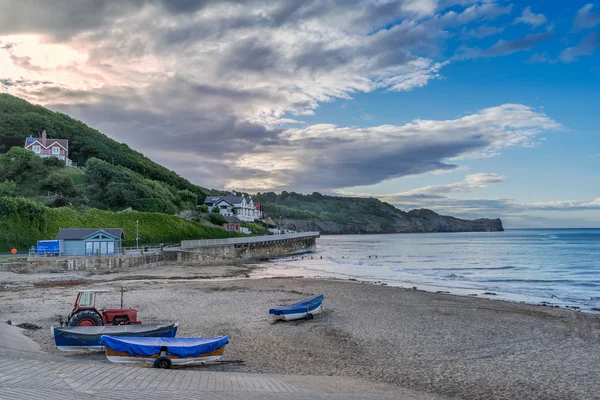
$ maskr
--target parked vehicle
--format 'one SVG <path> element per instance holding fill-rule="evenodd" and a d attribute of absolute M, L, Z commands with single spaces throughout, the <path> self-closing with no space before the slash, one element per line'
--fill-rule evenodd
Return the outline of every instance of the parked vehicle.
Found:
<path fill-rule="evenodd" d="M 58 349 L 62 351 L 101 351 L 105 348 L 101 343 L 101 339 L 102 335 L 136 337 L 166 337 L 171 338 L 175 337 L 178 327 L 178 323 L 163 325 L 153 324 L 118 325 L 98 326 L 81 326 L 51 327 L 51 333 Z"/>
<path fill-rule="evenodd" d="M 177 338 L 155 337 L 124 337 L 102 336 L 101 343 L 105 348 L 105 354 L 110 362 L 123 363 L 141 363 L 152 364 L 156 368 L 170 369 L 174 365 L 185 365 L 195 363 L 203 363 L 215 361 L 219 361 L 222 357 L 225 345 L 229 343 L 227 335 L 213 338 Z"/>
<path fill-rule="evenodd" d="M 277 319 L 288 321 L 300 319 L 312 319 L 314 314 L 320 313 L 322 310 L 322 302 L 324 298 L 324 295 L 320 295 L 310 299 L 290 305 L 278 308 L 273 308 L 269 310 L 269 314 L 273 315 Z"/>
<path fill-rule="evenodd" d="M 98 293 L 110 293 L 110 290 L 100 290 L 93 289 L 89 290 L 79 290 L 73 309 L 67 318 L 66 326 L 90 326 L 113 325 L 118 325 L 141 324 L 137 319 L 137 310 L 132 308 L 123 308 L 123 291 L 121 291 L 121 308 L 111 308 L 100 311 L 96 308 L 96 298 Z"/>

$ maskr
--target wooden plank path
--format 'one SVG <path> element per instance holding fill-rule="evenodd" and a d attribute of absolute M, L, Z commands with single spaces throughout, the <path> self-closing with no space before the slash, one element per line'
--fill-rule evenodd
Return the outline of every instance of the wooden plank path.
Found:
<path fill-rule="evenodd" d="M 162 370 L 134 365 L 121 365 L 97 360 L 73 359 L 60 356 L 52 356 L 40 351 L 35 343 L 21 334 L 19 329 L 0 323 L 0 360 L 0 399 L 58 399 L 146 399 L 153 398 L 186 399 L 200 398 L 205 399 L 361 399 L 369 400 L 406 399 L 422 400 L 434 397 L 391 386 L 371 383 L 363 380 L 340 377 L 277 375 L 210 371 L 184 369 Z"/>

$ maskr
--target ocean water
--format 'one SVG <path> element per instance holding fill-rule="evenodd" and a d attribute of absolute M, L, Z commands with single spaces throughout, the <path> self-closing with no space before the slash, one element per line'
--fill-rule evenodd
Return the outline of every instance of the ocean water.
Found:
<path fill-rule="evenodd" d="M 406 287 L 416 287 L 429 291 L 442 291 L 462 295 L 469 295 L 538 304 L 544 302 L 550 305 L 579 308 L 583 311 L 594 312 L 593 308 L 600 309 L 600 229 L 561 229 L 557 230 L 508 230 L 504 232 L 364 235 L 322 236 L 317 242 L 317 252 L 297 257 L 274 260 L 261 274 L 265 276 L 286 276 L 331 277 L 364 281 Z"/>

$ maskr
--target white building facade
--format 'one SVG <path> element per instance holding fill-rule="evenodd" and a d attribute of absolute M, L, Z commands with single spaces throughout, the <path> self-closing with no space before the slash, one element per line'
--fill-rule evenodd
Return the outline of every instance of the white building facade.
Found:
<path fill-rule="evenodd" d="M 225 196 L 208 196 L 204 202 L 204 205 L 208 206 L 210 213 L 217 206 L 221 215 L 228 216 L 233 216 L 244 222 L 251 222 L 262 219 L 263 215 L 262 211 L 257 208 L 254 203 L 251 196 L 247 196 L 243 194 L 238 194 L 235 191 Z"/>

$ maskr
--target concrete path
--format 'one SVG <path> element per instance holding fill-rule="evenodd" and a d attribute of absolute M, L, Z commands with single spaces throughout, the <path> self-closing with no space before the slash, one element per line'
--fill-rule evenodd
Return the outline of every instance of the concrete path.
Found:
<path fill-rule="evenodd" d="M 372 383 L 364 380 L 337 377 L 253 374 L 209 371 L 184 369 L 162 370 L 134 365 L 123 365 L 78 358 L 74 360 L 66 357 L 49 355 L 40 351 L 36 343 L 22 334 L 20 329 L 0 322 L 0 399 L 112 399 L 147 399 L 151 398 L 188 399 L 200 398 L 205 399 L 361 399 L 369 400 L 400 399 L 440 399 L 434 396 L 410 391 L 392 386 Z"/>

